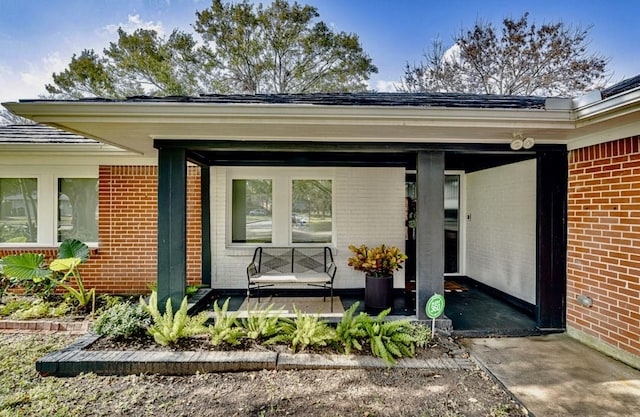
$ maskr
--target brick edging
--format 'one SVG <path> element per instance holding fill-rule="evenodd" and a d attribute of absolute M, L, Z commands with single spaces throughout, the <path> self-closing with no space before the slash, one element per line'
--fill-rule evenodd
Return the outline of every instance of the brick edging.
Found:
<path fill-rule="evenodd" d="M 84 334 L 89 330 L 91 322 L 86 320 L 80 321 L 38 320 L 0 320 L 0 331 L 7 332 L 66 332 L 72 334 Z"/>
<path fill-rule="evenodd" d="M 96 351 L 82 350 L 100 338 L 95 334 L 87 333 L 72 344 L 59 351 L 51 353 L 37 360 L 35 369 L 44 376 L 52 376 L 69 377 L 90 372 L 100 375 L 128 375 L 146 373 L 168 375 L 192 375 L 196 373 L 228 372 L 270 370 L 319 369 L 361 369 L 388 368 L 387 364 L 380 358 L 356 355 L 328 355 L 305 353 L 252 352 L 238 351 L 186 351 L 182 352 L 168 351 Z M 445 370 L 472 370 L 475 366 L 471 359 L 442 357 L 441 358 L 423 359 L 408 358 L 400 359 L 394 367 L 401 368 Z"/>

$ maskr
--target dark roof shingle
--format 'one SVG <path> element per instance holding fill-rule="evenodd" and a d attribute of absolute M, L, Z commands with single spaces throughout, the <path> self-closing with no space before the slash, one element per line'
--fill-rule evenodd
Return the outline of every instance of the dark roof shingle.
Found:
<path fill-rule="evenodd" d="M 14 125 L 0 126 L 0 143 L 7 144 L 97 144 L 97 141 L 90 139 L 55 128 L 47 126 L 35 124 L 24 124 L 22 125 Z"/>
<path fill-rule="evenodd" d="M 21 102 L 54 101 L 72 102 L 125 103 L 201 103 L 224 104 L 282 104 L 358 106 L 411 107 L 481 108 L 528 109 L 544 109 L 546 97 L 528 96 L 486 95 L 455 93 L 313 93 L 311 94 L 202 94 L 198 96 L 138 96 L 130 97 L 124 100 L 115 100 L 100 98 L 88 98 L 76 100 L 21 100 Z"/>
<path fill-rule="evenodd" d="M 602 90 L 601 92 L 603 99 L 621 93 L 628 91 L 639 86 L 640 86 L 640 75 L 633 77 L 622 81 Z"/>

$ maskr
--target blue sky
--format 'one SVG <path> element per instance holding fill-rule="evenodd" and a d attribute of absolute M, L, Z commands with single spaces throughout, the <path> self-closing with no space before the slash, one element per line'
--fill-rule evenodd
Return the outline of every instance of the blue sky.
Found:
<path fill-rule="evenodd" d="M 640 11 L 640 2 L 633 0 L 554 0 L 521 1 L 511 0 L 300 0 L 318 7 L 321 19 L 330 24 L 338 31 L 354 32 L 359 35 L 363 46 L 380 70 L 370 81 L 371 88 L 383 91 L 400 80 L 406 63 L 419 61 L 424 50 L 438 36 L 448 43 L 460 29 L 469 28 L 479 19 L 492 22 L 498 27 L 504 17 L 518 18 L 528 10 L 530 19 L 538 23 L 563 21 L 572 25 L 591 26 L 591 49 L 610 58 L 609 68 L 614 72 L 612 82 L 640 74 L 640 26 L 637 22 Z M 210 6 L 210 0 L 0 0 L 0 102 L 37 97 L 45 92 L 43 84 L 51 82 L 51 73 L 63 70 L 73 54 L 89 47 L 99 51 L 117 38 L 115 33 L 119 25 L 131 31 L 139 27 L 153 27 L 168 34 L 175 27 L 188 31 L 195 20 L 195 12 Z"/>

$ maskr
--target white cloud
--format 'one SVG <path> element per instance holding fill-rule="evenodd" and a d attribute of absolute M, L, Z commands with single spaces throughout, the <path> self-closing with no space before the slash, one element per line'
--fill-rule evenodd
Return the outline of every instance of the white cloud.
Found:
<path fill-rule="evenodd" d="M 66 63 L 60 58 L 60 54 L 58 51 L 51 53 L 44 57 L 39 64 L 35 65 L 33 64 L 29 64 L 29 70 L 25 72 L 20 72 L 20 80 L 26 85 L 30 87 L 38 87 L 44 91 L 44 84 L 52 82 L 52 73 L 63 71 L 66 67 Z"/>
<path fill-rule="evenodd" d="M 60 57 L 60 52 L 53 52 L 44 57 L 38 62 L 25 62 L 26 70 L 22 69 L 17 69 L 10 66 L 0 66 L 0 102 L 5 101 L 16 101 L 20 99 L 33 99 L 37 98 L 41 95 L 46 94 L 45 85 L 52 82 L 52 73 L 61 71 L 66 68 L 66 64 Z"/>
<path fill-rule="evenodd" d="M 399 82 L 397 81 L 380 80 L 376 80 L 374 90 L 378 92 L 397 92 L 397 88 L 395 87 L 399 85 Z"/>
<path fill-rule="evenodd" d="M 111 24 L 107 25 L 103 28 L 103 32 L 110 35 L 117 33 L 118 28 L 122 28 L 126 32 L 130 33 L 138 29 L 154 30 L 160 35 L 164 35 L 164 30 L 162 22 L 146 21 L 142 20 L 139 14 L 129 15 L 126 23 Z"/>

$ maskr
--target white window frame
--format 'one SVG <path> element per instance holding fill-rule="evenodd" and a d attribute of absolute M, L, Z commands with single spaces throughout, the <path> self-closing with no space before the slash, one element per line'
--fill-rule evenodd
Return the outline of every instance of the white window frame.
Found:
<path fill-rule="evenodd" d="M 58 247 L 61 243 L 57 241 L 58 235 L 58 179 L 63 178 L 99 178 L 98 171 L 98 166 L 73 166 L 51 165 L 40 165 L 36 166 L 27 166 L 23 168 L 0 166 L 0 178 L 35 178 L 37 182 L 37 196 L 38 200 L 37 207 L 38 212 L 37 235 L 37 242 L 26 242 L 16 243 L 0 242 L 0 247 Z M 84 242 L 93 248 L 98 246 L 98 242 Z"/>
<path fill-rule="evenodd" d="M 335 170 L 331 168 L 296 168 L 286 167 L 282 168 L 268 167 L 236 167 L 227 169 L 226 182 L 226 200 L 225 204 L 226 218 L 225 242 L 227 247 L 246 247 L 267 246 L 280 247 L 285 246 L 306 247 L 333 246 L 336 240 L 335 219 L 333 215 L 335 211 Z M 232 242 L 232 186 L 233 180 L 256 180 L 272 180 L 272 242 L 263 244 Z M 291 218 L 292 206 L 292 180 L 332 180 L 332 235 L 331 242 L 319 243 L 293 243 Z"/>

